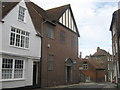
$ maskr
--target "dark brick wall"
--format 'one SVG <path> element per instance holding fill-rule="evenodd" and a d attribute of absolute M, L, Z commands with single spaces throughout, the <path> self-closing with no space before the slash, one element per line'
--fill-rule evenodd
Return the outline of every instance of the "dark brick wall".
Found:
<path fill-rule="evenodd" d="M 78 60 L 78 38 L 77 34 L 76 34 L 72 32 L 68 29 L 59 24 L 55 24 L 57 25 L 52 27 L 54 27 L 54 39 L 51 39 L 46 36 L 46 28 L 48 24 L 44 24 L 44 33 L 42 45 L 42 67 L 41 86 L 44 87 L 60 85 L 65 84 L 69 84 L 67 83 L 66 82 L 66 72 L 65 61 L 67 58 L 76 59 L 77 62 Z M 70 83 L 78 83 L 79 79 L 79 75 L 78 64 L 76 64 L 73 69 L 73 66 L 72 69 L 72 82 Z M 52 71 L 48 71 L 47 66 L 48 64 L 47 60 L 48 54 L 50 54 L 54 55 L 54 70 Z M 62 30 L 66 32 L 66 41 L 65 43 L 61 43 L 60 40 L 60 31 Z M 71 35 L 75 37 L 75 46 L 76 44 L 75 48 L 71 48 Z M 50 44 L 50 48 L 47 47 L 48 44 Z"/>

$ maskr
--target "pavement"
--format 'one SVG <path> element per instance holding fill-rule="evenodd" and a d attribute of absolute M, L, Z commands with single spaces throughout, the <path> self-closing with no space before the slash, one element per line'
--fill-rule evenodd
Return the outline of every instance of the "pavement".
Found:
<path fill-rule="evenodd" d="M 65 85 L 63 85 L 51 87 L 42 88 L 34 89 L 31 90 L 41 90 L 49 89 L 53 90 L 51 89 L 64 88 L 104 88 L 102 89 L 111 88 L 115 88 L 113 83 L 81 83 L 77 84 Z"/>
<path fill-rule="evenodd" d="M 102 88 L 115 88 L 115 84 L 113 83 L 109 83 L 104 87 Z"/>

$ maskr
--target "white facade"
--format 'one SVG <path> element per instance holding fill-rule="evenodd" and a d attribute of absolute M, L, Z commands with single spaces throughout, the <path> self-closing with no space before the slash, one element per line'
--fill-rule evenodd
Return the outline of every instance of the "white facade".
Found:
<path fill-rule="evenodd" d="M 22 1 L 16 5 L 5 17 L 4 20 L 3 18 L 4 23 L 0 23 L 0 28 L 2 28 L 0 32 L 0 74 L 0 89 L 3 88 L 11 88 L 18 87 L 29 86 L 33 85 L 33 63 L 34 61 L 38 62 L 40 61 L 41 53 L 41 37 L 35 35 L 37 34 L 35 28 L 33 24 L 30 16 L 28 10 L 24 1 Z M 2 79 L 2 59 L 4 58 L 16 60 L 22 60 L 24 61 L 23 66 L 23 77 L 21 78 L 4 79 Z M 11 28 L 11 27 L 15 27 L 16 28 L 24 31 L 29 32 L 29 48 L 26 49 L 26 48 L 17 47 L 10 45 Z M 25 8 L 25 21 L 20 21 L 18 20 L 19 6 L 21 6 Z M 16 72 L 14 71 L 13 71 L 14 73 Z"/>
<path fill-rule="evenodd" d="M 0 22 L 0 54 L 2 50 L 2 43 L 1 45 L 2 41 L 2 22 Z"/>

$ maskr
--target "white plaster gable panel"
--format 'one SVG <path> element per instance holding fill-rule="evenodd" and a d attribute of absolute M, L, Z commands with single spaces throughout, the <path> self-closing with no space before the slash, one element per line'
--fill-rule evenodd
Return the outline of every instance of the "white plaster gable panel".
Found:
<path fill-rule="evenodd" d="M 27 8 L 25 3 L 23 0 L 18 4 L 5 16 L 4 20 L 5 22 L 3 24 L 3 28 L 2 28 L 4 32 L 2 32 L 3 37 L 2 42 L 3 40 L 2 45 L 3 45 L 2 49 L 3 47 L 3 52 L 8 52 L 21 55 L 31 56 L 36 57 L 40 57 L 41 55 L 41 38 L 37 36 L 36 35 L 36 31 L 33 24 Z M 10 39 L 11 27 L 14 27 L 24 31 L 26 31 L 30 33 L 29 40 L 29 49 L 25 49 L 17 48 L 10 46 Z M 21 6 L 25 8 L 25 21 L 23 22 L 18 20 L 19 6 Z"/>
<path fill-rule="evenodd" d="M 77 30 L 72 16 L 70 9 L 67 9 L 61 17 L 60 16 L 59 22 L 68 28 L 75 32 L 78 32 L 75 30 Z"/>

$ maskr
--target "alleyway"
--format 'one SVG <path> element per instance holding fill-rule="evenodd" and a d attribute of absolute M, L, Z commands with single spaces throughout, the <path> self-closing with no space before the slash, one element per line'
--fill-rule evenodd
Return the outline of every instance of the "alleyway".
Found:
<path fill-rule="evenodd" d="M 66 85 L 59 86 L 48 88 L 45 89 L 53 89 L 62 88 L 60 89 L 65 88 L 70 88 L 68 89 L 73 88 L 77 88 L 75 89 L 80 88 L 96 88 L 102 90 L 104 90 L 106 88 L 115 88 L 114 85 L 115 84 L 109 83 L 80 83 L 80 84 Z M 43 89 L 33 89 L 36 90 L 45 90 Z"/>

